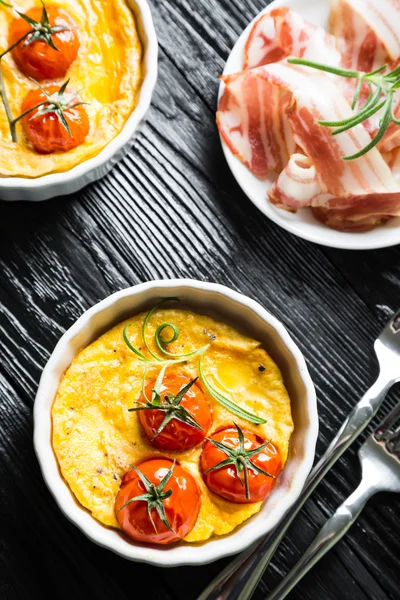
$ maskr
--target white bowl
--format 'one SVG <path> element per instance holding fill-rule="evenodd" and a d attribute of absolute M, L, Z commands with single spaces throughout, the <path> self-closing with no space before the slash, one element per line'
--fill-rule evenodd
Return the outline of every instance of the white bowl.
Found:
<path fill-rule="evenodd" d="M 318 429 L 318 420 L 315 391 L 303 356 L 281 323 L 256 302 L 224 286 L 191 280 L 165 280 L 140 284 L 113 294 L 86 311 L 66 333 L 62 336 L 43 371 L 34 406 L 34 444 L 44 479 L 63 513 L 94 542 L 128 559 L 164 566 L 196 565 L 204 564 L 238 552 L 244 549 L 275 526 L 299 495 L 313 463 Z M 51 408 L 62 376 L 78 352 L 115 324 L 153 305 L 160 297 L 179 296 L 183 305 L 218 318 L 261 341 L 280 367 L 291 399 L 295 426 L 291 441 L 288 461 L 278 480 L 277 484 L 258 514 L 252 517 L 229 535 L 214 538 L 201 544 L 182 543 L 168 547 L 153 546 L 131 542 L 117 530 L 103 526 L 96 520 L 78 503 L 60 473 L 51 442 Z"/>
<path fill-rule="evenodd" d="M 37 178 L 9 177 L 0 179 L 0 199 L 10 201 L 18 200 L 41 201 L 53 197 L 74 193 L 108 173 L 113 166 L 129 151 L 133 135 L 145 117 L 151 102 L 151 98 L 157 78 L 157 64 L 158 48 L 156 35 L 149 6 L 146 0 L 126 0 L 135 16 L 138 32 L 144 53 L 142 63 L 144 74 L 140 89 L 138 103 L 119 134 L 95 156 L 79 164 L 68 171 L 46 175 Z"/>
<path fill-rule="evenodd" d="M 236 180 L 244 192 L 262 213 L 284 229 L 304 239 L 323 245 L 336 248 L 360 250 L 381 248 L 395 245 L 400 243 L 400 218 L 390 219 L 387 223 L 367 232 L 340 232 L 329 228 L 314 218 L 311 210 L 307 208 L 301 209 L 294 213 L 282 210 L 273 205 L 267 198 L 267 191 L 272 185 L 276 177 L 271 174 L 267 179 L 261 180 L 251 173 L 231 151 L 221 138 L 222 147 L 229 166 Z M 222 74 L 227 75 L 243 70 L 243 54 L 246 41 L 255 22 L 264 14 L 278 7 L 286 6 L 302 15 L 308 21 L 328 29 L 328 22 L 330 7 L 330 0 L 275 0 L 256 16 L 238 39 L 229 56 Z M 219 97 L 224 89 L 224 83 L 220 83 Z"/>

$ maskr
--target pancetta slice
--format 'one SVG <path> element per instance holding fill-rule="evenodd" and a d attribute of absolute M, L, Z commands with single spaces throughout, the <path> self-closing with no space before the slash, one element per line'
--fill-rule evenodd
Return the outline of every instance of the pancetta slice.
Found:
<path fill-rule="evenodd" d="M 332 32 L 337 38 L 342 56 L 342 63 L 344 67 L 369 72 L 388 62 L 397 63 L 400 59 L 400 0 L 331 0 L 331 10 L 330 21 Z"/>
<path fill-rule="evenodd" d="M 342 215 L 347 220 L 353 221 L 369 218 L 368 211 L 374 210 L 373 215 L 400 215 L 400 187 L 378 150 L 374 149 L 358 159 L 350 161 L 343 160 L 344 156 L 356 153 L 369 143 L 370 136 L 362 125 L 332 137 L 330 129 L 319 124 L 318 120 L 337 121 L 351 116 L 352 111 L 341 90 L 329 76 L 298 65 L 291 65 L 285 60 L 225 77 L 225 90 L 220 101 L 218 116 L 218 124 L 221 134 L 240 159 L 259 176 L 269 169 L 283 171 L 271 191 L 269 198 L 279 206 L 291 210 L 305 206 L 320 207 L 325 210 L 348 211 Z M 290 148 L 297 145 L 308 161 L 291 156 Z"/>
<path fill-rule="evenodd" d="M 326 63 L 332 65 L 339 65 L 341 61 L 341 56 L 336 46 L 336 39 L 324 29 L 316 26 L 306 21 L 298 14 L 287 8 L 278 8 L 264 15 L 256 22 L 251 31 L 245 46 L 244 69 L 249 69 L 279 61 L 288 56 L 293 56 Z"/>
<path fill-rule="evenodd" d="M 400 0 L 331 0 L 331 9 L 330 20 L 332 32 L 337 38 L 342 57 L 341 63 L 345 68 L 368 72 L 387 64 L 391 70 L 400 62 Z M 399 127 L 392 123 L 378 146 L 381 150 L 387 152 L 400 145 Z M 382 110 L 363 123 L 373 138 L 377 134 Z M 354 95 L 356 80 L 344 80 L 341 84 L 344 88 L 346 95 L 349 99 Z M 400 116 L 400 94 L 398 91 L 395 110 L 396 116 Z M 364 93 L 369 91 L 364 85 Z M 365 93 L 361 97 L 366 97 Z"/>
<path fill-rule="evenodd" d="M 245 75 L 254 71 L 245 71 L 236 75 L 223 78 L 226 85 L 223 95 L 220 99 L 217 114 L 217 124 L 222 137 L 232 152 L 256 175 L 260 177 L 266 176 L 270 171 L 280 172 L 284 167 L 295 149 L 295 145 L 292 132 L 286 116 L 294 96 L 281 85 L 266 85 L 264 79 L 251 75 Z"/>

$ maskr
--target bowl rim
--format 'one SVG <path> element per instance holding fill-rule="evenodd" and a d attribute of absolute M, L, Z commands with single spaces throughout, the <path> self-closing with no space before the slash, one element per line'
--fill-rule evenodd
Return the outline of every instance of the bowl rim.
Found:
<path fill-rule="evenodd" d="M 34 403 L 33 413 L 34 429 L 33 437 L 34 447 L 43 478 L 62 513 L 90 539 L 97 544 L 127 559 L 165 567 L 189 565 L 202 565 L 242 551 L 277 525 L 300 494 L 313 464 L 319 428 L 316 393 L 303 355 L 281 322 L 254 300 L 223 285 L 189 279 L 172 279 L 168 280 L 156 280 L 135 285 L 113 293 L 84 312 L 58 341 L 43 370 Z M 46 407 L 48 383 L 66 347 L 83 330 L 89 326 L 93 317 L 106 310 L 123 298 L 130 297 L 134 298 L 154 289 L 161 289 L 169 290 L 176 287 L 216 293 L 253 312 L 275 330 L 289 353 L 295 360 L 300 378 L 305 388 L 308 422 L 308 430 L 305 438 L 303 457 L 296 471 L 296 482 L 292 484 L 290 491 L 280 500 L 279 509 L 275 511 L 275 517 L 267 528 L 258 527 L 256 531 L 252 532 L 241 529 L 226 536 L 219 536 L 219 540 L 225 539 L 225 545 L 213 545 L 206 542 L 194 546 L 197 552 L 189 556 L 184 545 L 175 548 L 182 551 L 173 555 L 167 550 L 140 544 L 124 545 L 119 543 L 123 538 L 110 541 L 105 540 L 110 529 L 102 525 L 77 501 L 61 474 L 51 441 L 51 408 Z"/>
<path fill-rule="evenodd" d="M 103 166 L 129 142 L 140 123 L 144 118 L 150 106 L 153 91 L 157 80 L 158 62 L 158 42 L 150 8 L 147 0 L 127 0 L 129 9 L 134 13 L 138 32 L 144 53 L 142 60 L 142 65 L 145 73 L 140 85 L 139 96 L 137 104 L 123 126 L 120 132 L 96 155 L 76 165 L 69 170 L 43 175 L 37 178 L 17 177 L 0 177 L 0 189 L 44 189 L 61 184 L 66 185 Z M 138 13 L 141 21 L 137 23 Z M 136 11 L 130 4 L 136 5 Z"/>

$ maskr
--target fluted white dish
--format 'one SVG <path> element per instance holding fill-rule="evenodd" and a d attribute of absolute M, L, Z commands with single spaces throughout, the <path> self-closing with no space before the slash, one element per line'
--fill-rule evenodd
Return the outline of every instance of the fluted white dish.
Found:
<path fill-rule="evenodd" d="M 19 200 L 40 201 L 54 197 L 74 193 L 107 174 L 110 170 L 130 149 L 133 136 L 143 121 L 149 108 L 153 91 L 157 80 L 157 70 L 158 48 L 156 34 L 149 6 L 147 0 L 126 0 L 134 14 L 143 51 L 142 67 L 144 74 L 139 93 L 138 103 L 124 125 L 120 133 L 95 156 L 82 162 L 66 172 L 53 173 L 36 178 L 10 177 L 0 178 L 0 200 L 13 201 Z"/>
<path fill-rule="evenodd" d="M 62 512 L 94 542 L 128 559 L 162 566 L 201 565 L 241 551 L 274 527 L 299 495 L 313 463 L 318 430 L 318 420 L 315 390 L 303 356 L 283 325 L 257 302 L 225 286 L 191 280 L 164 280 L 140 284 L 113 294 L 86 311 L 62 337 L 56 346 L 43 371 L 34 405 L 34 445 L 44 479 Z M 182 306 L 218 318 L 260 341 L 281 369 L 291 400 L 294 425 L 288 460 L 272 492 L 264 503 L 260 511 L 231 533 L 199 544 L 180 543 L 168 547 L 135 543 L 118 530 L 103 526 L 77 502 L 69 487 L 61 475 L 51 441 L 52 428 L 51 409 L 61 378 L 78 352 L 119 322 L 152 306 L 162 297 L 179 297 Z"/>

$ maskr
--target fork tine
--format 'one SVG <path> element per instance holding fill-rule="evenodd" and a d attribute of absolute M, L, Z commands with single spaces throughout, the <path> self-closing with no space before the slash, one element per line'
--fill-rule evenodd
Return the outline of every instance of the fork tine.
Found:
<path fill-rule="evenodd" d="M 398 403 L 389 414 L 378 426 L 373 435 L 376 441 L 383 443 L 389 453 L 394 454 L 400 458 L 400 403 Z"/>

